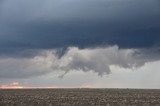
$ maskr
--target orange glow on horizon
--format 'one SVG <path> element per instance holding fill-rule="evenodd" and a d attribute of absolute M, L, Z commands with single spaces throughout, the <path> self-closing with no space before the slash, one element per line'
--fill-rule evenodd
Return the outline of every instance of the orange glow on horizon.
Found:
<path fill-rule="evenodd" d="M 20 83 L 16 81 L 17 82 L 12 82 L 11 84 L 5 85 L 0 85 L 0 89 L 22 89 L 23 87 L 24 86 L 20 86 Z"/>
<path fill-rule="evenodd" d="M 8 84 L 4 85 L 0 85 L 0 89 L 31 89 L 42 88 L 46 89 L 45 88 L 47 89 L 58 88 L 95 88 L 95 86 L 87 84 L 82 85 L 78 86 L 23 86 L 18 82 L 11 82 L 13 83 L 6 85 Z"/>

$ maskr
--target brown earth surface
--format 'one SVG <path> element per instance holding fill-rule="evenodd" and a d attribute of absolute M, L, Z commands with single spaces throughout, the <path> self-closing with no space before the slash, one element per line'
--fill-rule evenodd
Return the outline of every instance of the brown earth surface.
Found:
<path fill-rule="evenodd" d="M 129 106 L 160 106 L 160 90 L 156 89 L 155 90 L 139 89 L 1 89 L 0 92 L 0 106 Z"/>

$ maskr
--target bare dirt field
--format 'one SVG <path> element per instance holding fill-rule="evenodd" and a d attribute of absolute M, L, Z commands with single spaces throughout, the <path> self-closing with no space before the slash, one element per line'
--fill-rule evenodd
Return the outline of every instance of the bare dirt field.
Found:
<path fill-rule="evenodd" d="M 160 106 L 160 90 L 152 90 L 124 89 L 17 89 L 13 90 L 9 89 L 2 89 L 4 90 L 0 90 L 0 106 L 129 106 L 138 106 Z"/>

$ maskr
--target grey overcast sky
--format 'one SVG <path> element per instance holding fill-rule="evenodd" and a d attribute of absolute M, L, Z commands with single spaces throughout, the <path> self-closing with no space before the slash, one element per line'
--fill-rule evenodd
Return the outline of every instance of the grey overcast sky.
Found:
<path fill-rule="evenodd" d="M 159 82 L 160 78 L 158 67 L 160 64 L 160 0 L 0 0 L 0 87 L 2 87 L 14 85 L 14 82 L 19 82 L 21 86 L 28 86 L 45 87 L 49 86 L 62 87 L 118 87 L 144 88 L 160 88 Z"/>

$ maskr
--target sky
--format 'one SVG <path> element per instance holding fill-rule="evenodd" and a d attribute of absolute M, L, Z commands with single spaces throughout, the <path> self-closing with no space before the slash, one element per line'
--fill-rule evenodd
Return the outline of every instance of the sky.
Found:
<path fill-rule="evenodd" d="M 153 88 L 160 89 L 160 73 L 159 69 L 160 61 L 160 0 L 33 0 L 0 0 L 0 88 L 21 88 L 25 87 L 28 88 L 44 87 L 49 88 L 93 88 Z"/>

